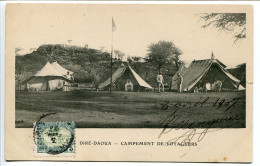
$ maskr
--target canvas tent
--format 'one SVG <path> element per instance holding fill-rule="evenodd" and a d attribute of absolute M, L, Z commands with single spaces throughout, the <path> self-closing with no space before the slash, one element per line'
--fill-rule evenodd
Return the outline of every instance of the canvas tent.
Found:
<path fill-rule="evenodd" d="M 45 66 L 34 75 L 23 81 L 22 84 L 29 84 L 29 90 L 46 91 L 50 90 L 50 91 L 62 89 L 63 85 L 63 81 L 71 82 L 72 81 L 64 77 L 65 76 L 61 73 L 48 62 L 47 62 Z"/>
<path fill-rule="evenodd" d="M 126 82 L 127 79 L 129 79 L 133 82 L 134 86 L 134 91 L 140 88 L 154 89 L 151 86 L 139 76 L 131 67 L 132 66 L 121 64 L 121 66 L 113 73 L 112 78 L 112 84 L 116 83 L 118 87 L 116 87 L 118 91 L 119 90 L 123 90 L 123 86 Z M 106 89 L 110 87 L 111 76 L 106 81 L 100 84 L 99 87 L 101 89 Z"/>
<path fill-rule="evenodd" d="M 73 72 L 66 69 L 57 63 L 57 61 L 50 64 L 63 75 L 67 75 L 67 72 L 69 72 L 70 76 L 71 74 L 72 76 Z"/>
<path fill-rule="evenodd" d="M 177 90 L 177 80 L 178 76 L 177 75 L 179 72 L 182 77 L 183 75 L 183 83 L 182 87 L 183 91 L 191 91 L 196 87 L 200 87 L 208 83 L 212 84 L 217 80 L 221 80 L 222 82 L 222 89 L 231 90 L 237 90 L 235 89 L 241 90 L 245 89 L 244 87 L 238 84 L 241 82 L 237 78 L 232 75 L 226 70 L 226 66 L 218 60 L 216 59 L 207 59 L 205 60 L 194 60 L 190 65 L 188 68 L 181 69 L 173 76 L 171 90 Z M 237 86 L 239 85 L 239 89 Z"/>

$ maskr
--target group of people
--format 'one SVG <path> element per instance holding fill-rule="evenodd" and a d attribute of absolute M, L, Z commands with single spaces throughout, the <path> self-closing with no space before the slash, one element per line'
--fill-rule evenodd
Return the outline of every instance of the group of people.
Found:
<path fill-rule="evenodd" d="M 162 73 L 163 72 L 159 72 L 159 73 L 156 78 L 156 79 L 158 86 L 158 91 L 160 92 L 164 92 L 164 79 Z M 134 86 L 131 80 L 132 79 L 126 79 L 126 82 L 124 86 L 125 91 L 134 91 Z M 98 90 L 99 92 L 100 76 L 97 72 L 94 76 L 94 77 L 92 85 L 94 85 L 97 92 Z M 183 78 L 180 74 L 179 72 L 178 74 L 178 78 L 175 80 L 171 80 L 173 81 L 177 81 L 177 86 L 178 86 L 177 88 L 179 93 L 183 92 L 182 91 L 182 88 Z"/>
<path fill-rule="evenodd" d="M 211 84 L 212 83 L 207 83 L 200 81 L 198 84 L 193 90 L 194 93 L 205 92 L 207 92 L 208 89 L 213 90 L 217 92 L 220 92 L 222 89 L 223 80 L 221 81 L 216 78 L 215 77 L 215 81 Z M 179 73 L 176 75 L 178 76 L 176 80 L 174 76 L 172 79 L 172 82 L 176 82 L 177 80 L 177 92 L 181 93 L 183 90 L 183 76 Z M 159 73 L 156 80 L 158 85 L 158 89 L 159 93 L 162 92 L 164 92 L 164 81 L 163 77 L 162 72 L 159 72 Z M 206 86 L 209 85 L 209 87 Z"/>
<path fill-rule="evenodd" d="M 162 73 L 163 72 L 159 72 L 156 78 L 156 79 L 158 86 L 158 92 L 164 92 L 165 90 L 165 84 L 164 79 Z M 183 91 L 183 77 L 179 72 L 177 75 L 177 80 L 176 77 L 174 77 L 172 78 L 172 82 L 177 82 L 177 92 L 182 93 Z M 124 90 L 127 91 L 134 91 L 134 86 L 132 81 L 130 80 L 132 79 L 126 79 L 126 83 L 124 85 Z M 96 89 L 96 91 L 99 91 L 100 76 L 99 74 L 95 74 L 93 83 Z M 212 85 L 212 86 L 215 85 L 214 88 L 215 89 L 219 92 L 221 91 L 222 83 L 221 81 L 217 80 Z M 193 91 L 195 92 L 193 93 L 198 93 L 201 91 L 207 91 L 207 87 L 198 87 L 196 86 Z"/>
<path fill-rule="evenodd" d="M 158 92 L 160 93 L 161 91 L 164 92 L 164 79 L 162 73 L 163 72 L 159 72 L 159 73 L 156 78 L 156 79 L 158 86 Z M 182 91 L 183 78 L 180 73 L 178 73 L 177 76 L 178 76 L 176 80 L 172 80 L 172 82 L 178 81 L 177 82 L 177 90 L 180 94 Z"/>

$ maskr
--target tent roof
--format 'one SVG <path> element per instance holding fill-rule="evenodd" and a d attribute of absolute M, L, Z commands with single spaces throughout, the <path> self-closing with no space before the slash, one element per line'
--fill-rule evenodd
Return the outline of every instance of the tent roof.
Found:
<path fill-rule="evenodd" d="M 129 68 L 132 73 L 139 84 L 140 86 L 145 87 L 151 89 L 153 89 L 150 85 L 141 78 L 129 65 Z"/>
<path fill-rule="evenodd" d="M 66 75 L 68 71 L 69 71 L 70 74 L 73 74 L 73 72 L 68 70 L 66 69 L 56 62 L 51 63 L 52 66 L 61 73 L 61 74 Z"/>
<path fill-rule="evenodd" d="M 222 62 L 217 59 L 214 59 L 224 68 L 226 68 L 226 65 L 222 63 Z"/>
<path fill-rule="evenodd" d="M 37 77 L 42 76 L 63 76 L 63 74 L 61 73 L 48 62 L 47 62 L 45 66 L 34 75 L 35 76 Z"/>
<path fill-rule="evenodd" d="M 173 77 L 174 82 L 172 84 L 172 89 L 175 90 L 177 89 L 177 73 L 180 73 L 183 77 L 183 85 L 182 85 L 184 90 L 187 89 L 189 90 L 194 87 L 197 83 L 204 75 L 210 68 L 213 63 L 218 65 L 223 73 L 233 81 L 231 82 L 237 83 L 241 82 L 240 81 L 232 75 L 225 69 L 225 65 L 218 60 L 216 59 L 205 59 L 207 60 L 203 60 L 193 61 L 187 69 L 185 69 L 185 68 L 177 72 Z M 235 84 L 234 85 L 235 87 Z"/>
<path fill-rule="evenodd" d="M 114 83 L 117 79 L 123 75 L 127 68 L 129 68 L 131 72 L 140 86 L 145 87 L 150 89 L 154 89 L 140 77 L 128 64 L 128 66 L 122 65 L 113 73 L 112 78 L 112 83 Z M 108 86 L 109 85 L 110 85 L 111 78 L 108 78 L 106 81 L 100 84 L 99 88 L 103 88 Z"/>
<path fill-rule="evenodd" d="M 118 68 L 112 75 L 112 83 L 113 83 L 125 72 L 126 68 L 125 66 L 122 66 Z M 111 78 L 109 77 L 107 80 L 99 85 L 99 88 L 103 88 L 109 85 L 110 85 Z"/>

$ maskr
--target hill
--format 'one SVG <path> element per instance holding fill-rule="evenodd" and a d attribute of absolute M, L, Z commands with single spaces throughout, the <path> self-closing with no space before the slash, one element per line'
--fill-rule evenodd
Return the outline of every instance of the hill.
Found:
<path fill-rule="evenodd" d="M 92 82 L 95 73 L 99 72 L 101 76 L 101 81 L 105 81 L 110 75 L 110 53 L 106 52 L 103 52 L 100 50 L 83 47 L 64 45 L 59 44 L 55 45 L 47 44 L 49 45 L 42 45 L 36 50 L 29 54 L 16 56 L 16 62 L 15 71 L 16 75 L 21 75 L 22 80 L 27 78 L 33 75 L 45 65 L 47 61 L 52 62 L 57 61 L 61 65 L 69 70 L 73 71 L 74 73 L 75 82 L 82 83 L 88 83 Z M 131 65 L 134 70 L 145 80 L 153 86 L 157 85 L 156 84 L 155 79 L 158 71 L 156 66 L 148 62 L 132 62 Z M 165 76 L 165 81 L 167 82 L 171 81 L 169 76 L 175 74 L 176 70 L 173 64 L 166 64 L 162 69 L 163 73 Z M 113 72 L 119 67 L 122 62 L 119 60 L 113 59 Z"/>

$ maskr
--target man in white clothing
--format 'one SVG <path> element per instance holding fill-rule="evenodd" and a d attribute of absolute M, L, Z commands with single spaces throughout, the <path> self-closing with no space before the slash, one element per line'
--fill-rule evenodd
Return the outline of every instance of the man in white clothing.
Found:
<path fill-rule="evenodd" d="M 160 73 L 158 74 L 156 79 L 158 84 L 158 90 L 160 94 L 161 88 L 162 86 L 162 92 L 164 92 L 164 83 L 163 85 L 164 80 L 162 74 L 162 72 L 158 72 Z"/>
<path fill-rule="evenodd" d="M 127 79 L 127 81 L 125 85 L 125 91 L 133 91 L 133 84 L 130 79 Z"/>

